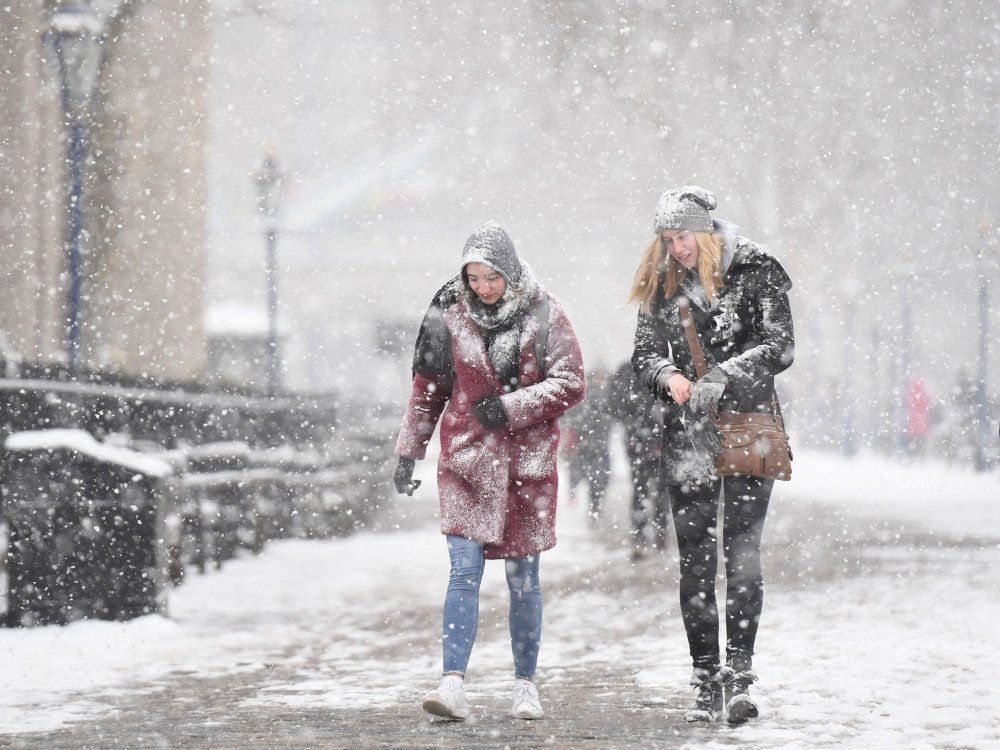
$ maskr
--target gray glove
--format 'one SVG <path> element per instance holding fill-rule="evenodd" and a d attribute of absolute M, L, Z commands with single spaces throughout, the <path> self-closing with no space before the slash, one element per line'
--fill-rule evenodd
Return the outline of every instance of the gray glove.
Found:
<path fill-rule="evenodd" d="M 482 425 L 487 430 L 496 430 L 509 424 L 509 420 L 501 399 L 497 396 L 493 396 L 482 400 L 472 406 L 470 410 L 474 416 Z"/>
<path fill-rule="evenodd" d="M 394 473 L 394 482 L 397 493 L 412 496 L 414 491 L 420 486 L 422 480 L 413 480 L 412 477 L 415 465 L 415 460 L 405 457 L 400 457 Z"/>
<path fill-rule="evenodd" d="M 729 378 L 716 366 L 694 384 L 689 404 L 692 413 L 703 412 L 707 413 L 710 408 L 716 406 L 721 398 Z"/>

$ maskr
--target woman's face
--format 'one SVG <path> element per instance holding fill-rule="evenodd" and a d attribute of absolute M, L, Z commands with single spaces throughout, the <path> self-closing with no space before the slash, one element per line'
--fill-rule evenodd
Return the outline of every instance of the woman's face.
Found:
<path fill-rule="evenodd" d="M 504 276 L 488 265 L 473 262 L 466 265 L 466 273 L 470 287 L 483 303 L 492 305 L 498 302 L 505 292 L 506 284 Z"/>
<path fill-rule="evenodd" d="M 687 230 L 664 230 L 661 234 L 661 241 L 666 252 L 685 268 L 690 270 L 697 266 L 699 251 L 694 233 Z"/>

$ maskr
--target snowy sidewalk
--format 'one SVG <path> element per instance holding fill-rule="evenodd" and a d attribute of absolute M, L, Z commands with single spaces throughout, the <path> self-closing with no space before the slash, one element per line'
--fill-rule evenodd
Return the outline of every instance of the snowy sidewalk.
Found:
<path fill-rule="evenodd" d="M 475 720 L 463 725 L 430 723 L 418 708 L 421 694 L 435 684 L 439 668 L 440 605 L 447 576 L 447 554 L 434 522 L 434 489 L 425 483 L 418 499 L 399 501 L 398 531 L 321 542 L 287 541 L 272 544 L 262 557 L 234 560 L 218 573 L 191 579 L 171 595 L 171 618 L 150 617 L 128 623 L 78 623 L 68 627 L 0 632 L 0 747 L 397 748 L 542 747 L 572 748 L 681 747 L 811 748 L 815 747 L 1000 748 L 1000 705 L 995 688 L 1000 659 L 994 633 L 1000 619 L 997 476 L 893 464 L 868 458 L 849 463 L 819 453 L 796 457 L 796 481 L 777 487 L 765 535 L 767 599 L 757 645 L 762 719 L 742 727 L 685 725 L 681 715 L 689 702 L 687 649 L 676 603 L 676 563 L 672 550 L 633 564 L 624 545 L 625 485 L 619 471 L 607 511 L 596 530 L 586 528 L 581 507 L 560 507 L 560 544 L 541 559 L 547 607 L 538 677 L 548 718 L 530 724 L 507 718 L 511 659 L 506 633 L 507 595 L 500 563 L 486 566 L 480 631 L 468 678 Z M 913 500 L 932 472 L 939 486 L 960 488 L 961 501 L 942 514 L 927 498 Z"/>

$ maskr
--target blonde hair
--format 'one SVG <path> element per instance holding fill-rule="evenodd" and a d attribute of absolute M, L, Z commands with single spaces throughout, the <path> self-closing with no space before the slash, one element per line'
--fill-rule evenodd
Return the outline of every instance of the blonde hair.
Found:
<path fill-rule="evenodd" d="M 664 291 L 664 299 L 670 299 L 676 292 L 678 285 L 686 278 L 687 270 L 665 251 L 661 238 L 657 237 L 644 252 L 634 277 L 627 303 L 638 302 L 642 311 L 647 314 L 651 314 L 651 306 L 662 275 Z M 708 232 L 693 232 L 699 252 L 697 264 L 700 281 L 710 301 L 713 300 L 723 285 L 722 274 L 722 247 L 720 239 L 716 234 Z"/>

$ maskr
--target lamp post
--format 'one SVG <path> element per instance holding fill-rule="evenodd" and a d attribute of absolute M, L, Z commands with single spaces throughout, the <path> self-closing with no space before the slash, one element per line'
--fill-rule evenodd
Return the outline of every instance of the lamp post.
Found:
<path fill-rule="evenodd" d="M 896 413 L 894 421 L 896 430 L 896 455 L 904 455 L 909 449 L 908 420 L 908 391 L 913 371 L 913 351 L 911 289 L 915 273 L 912 248 L 906 245 L 897 256 L 896 274 L 899 296 L 900 322 L 899 358 L 900 368 L 896 382 L 899 389 L 896 398 Z"/>
<path fill-rule="evenodd" d="M 277 251 L 277 226 L 284 180 L 284 174 L 280 169 L 275 155 L 269 151 L 253 177 L 258 193 L 258 208 L 265 221 L 266 247 L 266 271 L 268 318 L 268 354 L 267 393 L 272 396 L 278 391 L 280 376 L 280 355 L 277 328 L 277 310 L 278 300 L 276 255 Z"/>
<path fill-rule="evenodd" d="M 976 265 L 979 284 L 978 293 L 978 366 L 976 389 L 977 400 L 976 407 L 976 429 L 977 443 L 980 448 L 977 452 L 977 468 L 986 469 L 986 463 L 982 447 L 988 444 L 989 435 L 988 374 L 990 311 L 989 304 L 990 278 L 995 272 L 995 255 L 992 251 L 991 235 L 991 227 L 985 216 L 979 227 L 981 242 Z"/>
<path fill-rule="evenodd" d="M 848 457 L 857 454 L 857 441 L 854 408 L 856 396 L 852 376 L 856 363 L 856 343 L 854 339 L 854 322 L 857 298 L 861 290 L 861 282 L 852 274 L 843 280 L 841 288 L 844 300 L 844 314 L 842 344 L 843 370 L 843 381 L 841 385 L 841 391 L 846 394 L 842 411 L 843 424 L 841 442 L 842 453 Z"/>
<path fill-rule="evenodd" d="M 67 193 L 67 225 L 66 248 L 68 263 L 69 285 L 66 316 L 67 354 L 69 366 L 74 370 L 79 363 L 80 305 L 82 280 L 81 265 L 81 240 L 83 225 L 83 173 L 86 150 L 86 121 L 89 101 L 96 79 L 101 26 L 98 18 L 90 6 L 71 3 L 57 6 L 53 11 L 44 41 L 53 48 L 58 69 L 62 106 L 67 131 L 66 142 L 69 183 Z"/>

